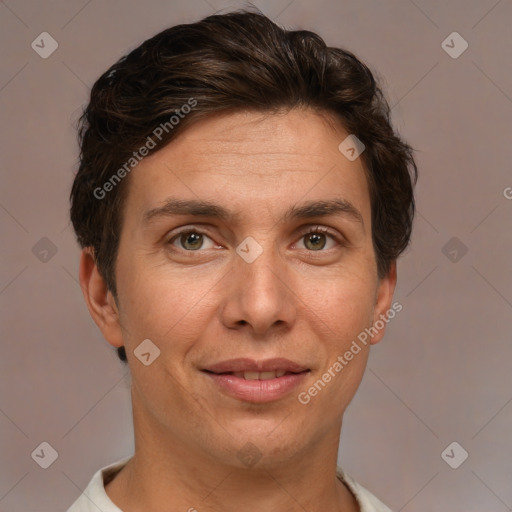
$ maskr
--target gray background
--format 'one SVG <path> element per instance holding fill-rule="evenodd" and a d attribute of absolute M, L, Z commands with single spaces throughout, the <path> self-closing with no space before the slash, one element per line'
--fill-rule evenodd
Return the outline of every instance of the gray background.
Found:
<path fill-rule="evenodd" d="M 404 308 L 389 325 L 386 338 L 372 349 L 366 376 L 345 417 L 339 461 L 344 469 L 396 511 L 512 511 L 512 392 L 511 369 L 512 275 L 510 268 L 512 245 L 512 189 L 511 145 L 512 123 L 512 4 L 510 0 L 451 1 L 331 1 L 279 0 L 254 2 L 267 15 L 288 28 L 307 28 L 318 32 L 331 44 L 351 49 L 381 76 L 397 129 L 415 149 L 421 177 L 417 188 L 418 212 L 411 246 L 399 262 L 399 281 L 395 297 Z M 79 253 L 68 219 L 68 194 L 78 159 L 74 126 L 92 84 L 111 63 L 158 31 L 178 23 L 195 21 L 220 9 L 243 5 L 214 0 L 162 1 L 0 1 L 0 107 L 2 114 L 0 164 L 2 175 L 0 218 L 2 237 L 0 282 L 2 319 L 0 373 L 0 512 L 39 512 L 63 510 L 75 500 L 97 469 L 133 453 L 128 374 L 89 316 L 77 279 Z M 440 455 L 455 440 L 470 456 L 458 469 L 452 469 Z M 48 59 L 41 58 L 30 45 L 45 30 L 60 46 Z M 59 453 L 49 469 L 42 469 L 30 455 L 45 440 Z M 454 60 L 441 44 L 455 30 L 469 43 L 468 49 Z M 457 461 L 462 451 L 456 447 L 449 459 Z M 460 49 L 458 41 L 444 43 Z"/>

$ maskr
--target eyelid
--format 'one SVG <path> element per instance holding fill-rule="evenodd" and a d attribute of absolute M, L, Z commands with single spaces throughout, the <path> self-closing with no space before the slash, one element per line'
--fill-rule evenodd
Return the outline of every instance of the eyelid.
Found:
<path fill-rule="evenodd" d="M 173 233 L 170 237 L 165 237 L 165 244 L 173 246 L 174 241 L 184 234 L 191 233 L 195 233 L 208 238 L 215 244 L 213 245 L 218 245 L 206 231 L 194 225 L 188 225 L 181 228 L 176 228 L 180 230 L 175 233 L 173 229 Z M 188 252 L 192 253 L 201 251 L 201 249 L 194 251 L 187 251 L 183 249 L 175 248 L 184 252 Z"/>
<path fill-rule="evenodd" d="M 319 233 L 324 234 L 329 236 L 340 246 L 347 246 L 348 242 L 345 238 L 336 231 L 328 227 L 316 224 L 312 224 L 302 227 L 298 234 L 299 238 L 311 233 Z M 329 251 L 329 249 L 325 251 L 309 251 L 312 252 L 325 252 Z"/>

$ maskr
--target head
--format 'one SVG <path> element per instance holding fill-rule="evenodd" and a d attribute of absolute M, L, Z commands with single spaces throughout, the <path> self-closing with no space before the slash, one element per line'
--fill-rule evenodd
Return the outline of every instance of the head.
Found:
<path fill-rule="evenodd" d="M 310 375 L 319 378 L 356 337 L 389 310 L 396 280 L 396 261 L 409 242 L 414 211 L 413 187 L 417 171 L 411 148 L 392 129 L 388 105 L 370 69 L 349 51 L 329 47 L 313 32 L 284 30 L 261 14 L 248 11 L 211 16 L 199 22 L 170 28 L 146 41 L 107 70 L 93 86 L 90 101 L 80 121 L 81 159 L 71 194 L 71 219 L 82 251 L 81 280 L 91 314 L 123 362 L 128 362 L 141 399 L 162 420 L 167 406 L 184 407 L 192 421 L 200 418 L 187 392 L 225 408 L 224 421 L 238 421 L 229 398 L 216 396 L 203 382 L 203 371 L 211 364 L 234 356 L 262 359 L 280 354 L 308 366 Z M 359 386 L 370 342 L 310 407 L 324 408 L 334 396 L 341 396 L 331 418 L 339 417 Z M 145 338 L 160 349 L 160 357 L 147 368 L 133 354 Z M 361 140 L 365 149 L 356 159 L 348 159 L 338 147 L 348 136 Z M 248 239 L 259 255 L 251 262 L 241 257 L 240 244 Z M 171 390 L 151 402 L 151 388 Z M 315 423 L 312 418 L 301 435 L 313 432 Z M 382 339 L 383 328 L 370 339 L 373 344 Z M 238 425 L 243 432 L 246 417 Z"/>

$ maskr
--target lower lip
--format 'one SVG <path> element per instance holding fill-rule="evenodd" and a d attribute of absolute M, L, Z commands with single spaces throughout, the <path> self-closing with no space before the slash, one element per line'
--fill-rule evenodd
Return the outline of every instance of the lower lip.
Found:
<path fill-rule="evenodd" d="M 263 403 L 278 400 L 284 397 L 301 384 L 310 371 L 308 371 L 297 374 L 289 374 L 266 380 L 248 380 L 229 374 L 217 374 L 206 372 L 202 372 L 212 379 L 220 388 L 226 394 L 239 400 L 254 403 Z"/>

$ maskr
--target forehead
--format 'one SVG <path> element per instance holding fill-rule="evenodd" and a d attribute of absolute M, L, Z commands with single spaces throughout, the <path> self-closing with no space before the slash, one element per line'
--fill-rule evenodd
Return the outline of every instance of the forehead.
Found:
<path fill-rule="evenodd" d="M 342 198 L 360 210 L 363 216 L 369 215 L 369 197 L 365 171 L 361 157 L 351 162 L 339 151 L 338 146 L 349 134 L 342 125 L 309 110 L 293 110 L 287 113 L 271 114 L 244 112 L 215 115 L 190 126 L 179 137 L 157 152 L 141 161 L 131 173 L 126 203 L 131 204 L 125 211 L 130 215 L 145 216 L 148 211 L 164 204 L 170 196 L 225 204 L 239 217 L 253 210 L 261 215 L 262 208 L 278 213 L 279 209 L 297 202 Z"/>

